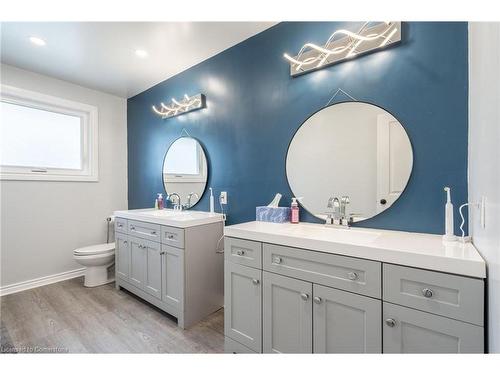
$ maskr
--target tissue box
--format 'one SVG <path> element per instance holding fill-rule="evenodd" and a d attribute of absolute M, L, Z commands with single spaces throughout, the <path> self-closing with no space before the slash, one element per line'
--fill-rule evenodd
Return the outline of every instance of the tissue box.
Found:
<path fill-rule="evenodd" d="M 263 221 L 277 223 L 282 223 L 290 221 L 291 212 L 291 208 L 287 207 L 273 207 L 261 206 L 256 208 L 256 221 Z"/>

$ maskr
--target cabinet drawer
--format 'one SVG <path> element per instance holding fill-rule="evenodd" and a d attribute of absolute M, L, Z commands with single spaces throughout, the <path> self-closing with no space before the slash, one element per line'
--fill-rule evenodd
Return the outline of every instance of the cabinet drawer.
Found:
<path fill-rule="evenodd" d="M 440 315 L 449 317 L 483 326 L 483 310 L 484 284 L 483 280 L 412 268 L 387 264 L 383 265 L 383 299 L 387 301 Z"/>
<path fill-rule="evenodd" d="M 166 226 L 161 226 L 161 243 L 165 244 L 179 248 L 184 248 L 184 229 Z"/>
<path fill-rule="evenodd" d="M 115 218 L 115 231 L 126 234 L 128 229 L 127 222 L 127 220 L 122 218 L 117 218 L 119 217 Z"/>
<path fill-rule="evenodd" d="M 288 247 L 269 244 L 263 244 L 263 269 L 272 272 L 285 275 L 344 290 L 377 298 L 381 298 L 381 263 L 367 260 Z"/>
<path fill-rule="evenodd" d="M 130 220 L 128 223 L 128 234 L 134 236 L 156 242 L 160 242 L 160 225 L 149 223 L 138 221 L 134 221 Z"/>
<path fill-rule="evenodd" d="M 253 241 L 238 239 L 237 238 L 225 237 L 224 242 L 224 246 L 225 260 L 231 262 L 240 264 L 252 267 L 262 269 L 262 243 Z"/>

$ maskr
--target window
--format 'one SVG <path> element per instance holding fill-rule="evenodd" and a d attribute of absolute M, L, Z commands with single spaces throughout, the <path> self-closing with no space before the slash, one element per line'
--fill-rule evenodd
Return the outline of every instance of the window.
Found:
<path fill-rule="evenodd" d="M 98 167 L 97 108 L 92 106 L 21 89 L 2 85 L 0 103 L 0 178 L 12 180 L 48 180 L 71 181 L 98 181 Z"/>

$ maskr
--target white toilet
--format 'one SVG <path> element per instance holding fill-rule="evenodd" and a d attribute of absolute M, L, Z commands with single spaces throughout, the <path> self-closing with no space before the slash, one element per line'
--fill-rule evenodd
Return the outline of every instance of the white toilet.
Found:
<path fill-rule="evenodd" d="M 80 264 L 86 267 L 84 285 L 86 287 L 93 287 L 102 285 L 114 281 L 114 279 L 108 277 L 108 268 L 114 264 L 115 256 L 115 243 L 105 243 L 107 244 L 102 244 L 79 248 L 74 250 L 74 259 Z"/>

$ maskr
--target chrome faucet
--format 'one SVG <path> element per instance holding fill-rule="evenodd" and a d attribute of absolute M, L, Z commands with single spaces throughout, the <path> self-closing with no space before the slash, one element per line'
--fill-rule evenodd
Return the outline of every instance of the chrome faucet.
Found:
<path fill-rule="evenodd" d="M 180 195 L 179 194 L 174 192 L 174 193 L 169 194 L 167 198 L 172 204 L 174 210 L 182 210 L 181 199 Z M 174 197 L 176 198 L 174 202 Z"/>
<path fill-rule="evenodd" d="M 193 192 L 191 192 L 188 196 L 187 200 L 187 204 L 184 206 L 187 210 L 188 209 L 193 206 L 192 205 L 191 200 L 194 195 L 197 198 L 195 199 L 199 199 L 199 195 L 197 193 Z"/>
<path fill-rule="evenodd" d="M 347 217 L 346 210 L 346 206 L 350 203 L 349 196 L 342 196 L 340 199 L 336 197 L 330 197 L 328 201 L 327 207 L 333 211 L 327 212 L 327 217 L 325 223 L 327 225 L 332 225 L 336 226 L 349 227 L 351 220 Z"/>

